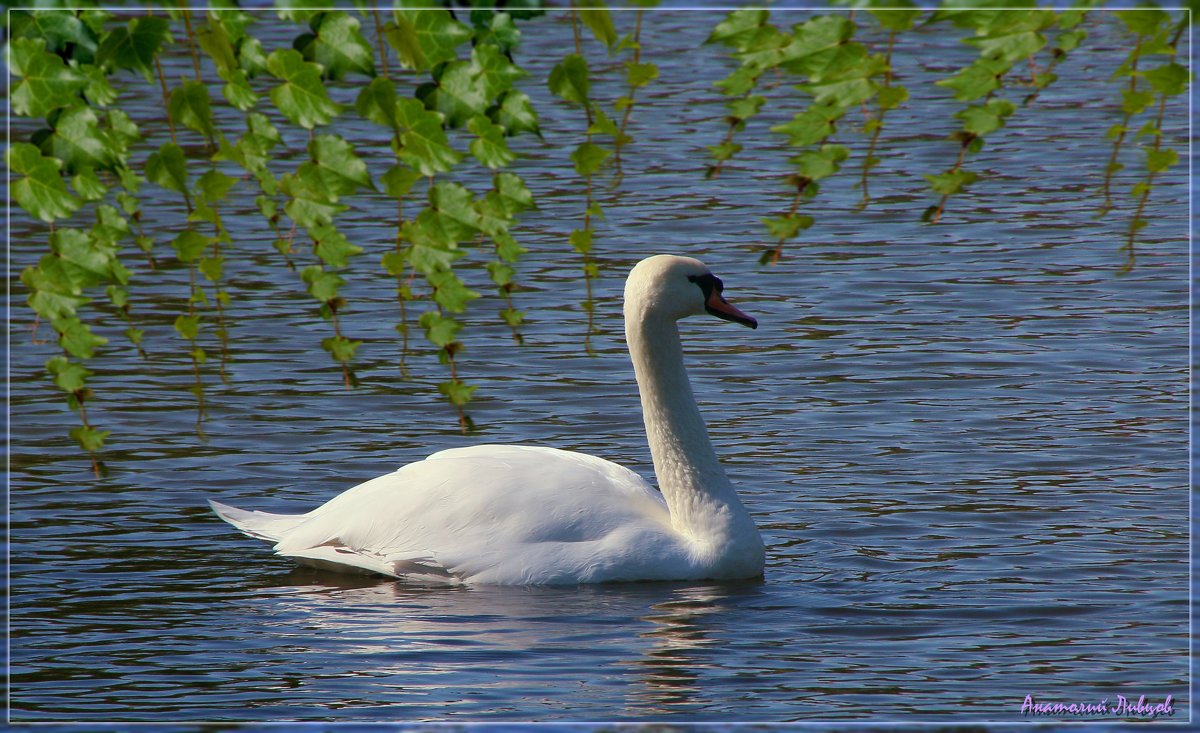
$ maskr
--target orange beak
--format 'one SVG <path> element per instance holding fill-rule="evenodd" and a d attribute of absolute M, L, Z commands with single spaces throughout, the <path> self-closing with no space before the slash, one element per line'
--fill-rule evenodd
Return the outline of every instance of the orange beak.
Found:
<path fill-rule="evenodd" d="M 756 330 L 758 324 L 756 319 L 744 313 L 732 304 L 728 303 L 717 289 L 713 288 L 706 299 L 705 306 L 708 313 L 724 320 L 742 324 Z"/>

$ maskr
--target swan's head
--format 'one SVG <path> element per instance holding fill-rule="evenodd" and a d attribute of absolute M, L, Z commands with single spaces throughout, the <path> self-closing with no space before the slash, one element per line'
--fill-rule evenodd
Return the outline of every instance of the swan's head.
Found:
<path fill-rule="evenodd" d="M 625 287 L 625 310 L 627 319 L 632 316 L 641 319 L 655 317 L 675 320 L 704 313 L 757 329 L 757 321 L 726 301 L 723 295 L 723 283 L 701 261 L 688 257 L 669 255 L 656 255 L 640 261 L 630 272 Z"/>

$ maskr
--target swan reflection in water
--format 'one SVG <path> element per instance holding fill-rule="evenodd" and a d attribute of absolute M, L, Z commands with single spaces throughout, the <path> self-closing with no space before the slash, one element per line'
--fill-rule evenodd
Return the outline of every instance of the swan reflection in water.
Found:
<path fill-rule="evenodd" d="M 649 714 L 684 713 L 713 703 L 713 697 L 696 683 L 705 670 L 719 668 L 724 626 L 744 610 L 738 606 L 762 593 L 760 582 L 720 584 L 642 583 L 545 587 L 418 587 L 371 578 L 318 572 L 301 568 L 273 579 L 277 592 L 273 609 L 295 627 L 286 631 L 289 653 L 347 656 L 344 668 L 362 670 L 364 688 L 357 693 L 379 705 L 411 708 L 411 719 L 453 715 L 488 716 L 488 701 L 517 696 L 520 709 L 543 706 L 547 714 L 592 719 L 628 719 Z"/>

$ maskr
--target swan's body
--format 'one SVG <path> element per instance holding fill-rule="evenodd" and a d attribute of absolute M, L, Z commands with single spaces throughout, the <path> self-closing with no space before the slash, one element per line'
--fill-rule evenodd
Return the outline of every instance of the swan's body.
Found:
<path fill-rule="evenodd" d="M 614 581 L 748 578 L 761 575 L 764 559 L 761 537 L 715 457 L 684 370 L 676 320 L 703 311 L 755 327 L 755 322 L 722 299 L 720 282 L 698 261 L 684 257 L 658 256 L 642 261 L 630 274 L 626 287 L 626 334 L 640 390 L 647 432 L 661 493 L 632 471 L 598 457 L 544 447 L 487 445 L 443 451 L 348 490 L 306 515 L 281 515 L 244 511 L 210 501 L 217 514 L 248 535 L 274 542 L 276 553 L 319 567 L 372 572 L 408 580 L 476 584 L 568 584 Z"/>

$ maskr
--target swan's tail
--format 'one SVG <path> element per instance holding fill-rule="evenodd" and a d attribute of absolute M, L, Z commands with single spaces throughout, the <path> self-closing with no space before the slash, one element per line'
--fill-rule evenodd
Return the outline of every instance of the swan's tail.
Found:
<path fill-rule="evenodd" d="M 275 514 L 259 511 L 247 511 L 209 500 L 210 506 L 219 517 L 249 536 L 277 543 L 287 533 L 306 519 L 308 515 L 287 515 Z"/>

